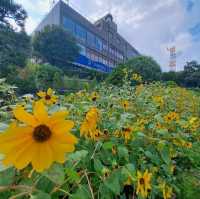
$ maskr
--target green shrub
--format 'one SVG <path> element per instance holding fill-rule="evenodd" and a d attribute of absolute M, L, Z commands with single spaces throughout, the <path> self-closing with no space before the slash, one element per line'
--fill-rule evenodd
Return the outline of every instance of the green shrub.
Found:
<path fill-rule="evenodd" d="M 120 65 L 108 76 L 107 81 L 109 83 L 116 85 L 122 85 L 123 83 L 123 79 L 126 74 L 125 74 L 127 71 L 129 79 L 131 79 L 133 73 L 136 73 L 142 76 L 144 80 L 144 81 L 148 82 L 157 81 L 161 79 L 161 69 L 159 65 L 153 58 L 146 56 L 137 56 Z M 126 72 L 124 72 L 124 69 L 126 69 Z"/>
<path fill-rule="evenodd" d="M 52 88 L 58 88 L 62 89 L 63 85 L 63 74 L 62 70 L 56 67 L 52 66 L 48 64 L 44 64 L 42 65 L 38 65 L 38 67 L 35 72 L 36 89 L 37 88 L 39 90 L 45 90 L 51 87 Z"/>

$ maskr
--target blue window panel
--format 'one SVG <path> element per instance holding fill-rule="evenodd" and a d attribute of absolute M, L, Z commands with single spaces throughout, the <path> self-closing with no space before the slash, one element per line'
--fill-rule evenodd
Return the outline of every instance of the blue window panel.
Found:
<path fill-rule="evenodd" d="M 102 51 L 103 44 L 101 39 L 97 37 L 95 39 L 95 46 L 97 50 Z"/>
<path fill-rule="evenodd" d="M 85 56 L 86 54 L 86 50 L 85 46 L 84 46 L 80 44 L 78 44 L 78 45 L 80 49 L 80 54 Z"/>
<path fill-rule="evenodd" d="M 90 33 L 92 32 L 87 32 L 87 42 L 91 47 L 95 47 L 95 38 L 94 34 Z"/>
<path fill-rule="evenodd" d="M 86 57 L 87 56 L 80 55 L 75 62 L 75 64 L 77 64 L 83 67 L 85 67 L 101 71 L 107 73 L 111 72 L 113 69 L 107 65 L 104 64 L 96 61 L 94 61 Z"/>
<path fill-rule="evenodd" d="M 63 17 L 63 24 L 64 28 L 65 28 L 73 34 L 75 34 L 75 23 L 70 19 L 66 17 Z"/>
<path fill-rule="evenodd" d="M 81 26 L 77 24 L 76 25 L 76 36 L 80 39 L 84 41 L 86 41 L 86 30 Z"/>

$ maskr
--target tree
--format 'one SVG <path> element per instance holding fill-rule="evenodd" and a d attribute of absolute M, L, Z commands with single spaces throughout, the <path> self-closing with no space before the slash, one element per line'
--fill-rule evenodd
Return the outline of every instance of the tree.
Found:
<path fill-rule="evenodd" d="M 60 67 L 64 67 L 68 65 L 71 61 L 72 63 L 78 55 L 79 53 L 79 48 L 74 38 L 69 32 L 65 30 L 61 27 L 54 25 L 52 26 L 47 26 L 41 31 L 34 34 L 33 41 L 34 55 L 43 61 L 43 63 L 47 62 L 52 65 Z"/>
<path fill-rule="evenodd" d="M 192 62 L 187 62 L 185 66 L 184 67 L 183 75 L 184 79 L 184 85 L 187 87 L 200 87 L 200 64 L 199 64 L 195 61 L 190 61 Z"/>
<path fill-rule="evenodd" d="M 129 60 L 123 64 L 119 65 L 109 76 L 107 80 L 109 82 L 116 85 L 121 85 L 123 81 L 122 81 L 124 77 L 124 69 L 126 69 L 128 73 L 129 78 L 131 78 L 133 73 L 136 73 L 142 76 L 144 81 L 148 82 L 160 80 L 161 78 L 161 69 L 159 65 L 153 58 L 146 56 L 138 56 Z"/>
<path fill-rule="evenodd" d="M 25 19 L 27 18 L 27 14 L 25 10 L 22 7 L 22 6 L 14 2 L 12 1 L 14 0 L 1 0 L 0 3 L 0 24 L 6 26 L 8 26 L 12 27 L 10 23 L 11 20 L 13 20 L 17 26 L 21 28 L 21 29 L 25 29 L 24 28 Z"/>
<path fill-rule="evenodd" d="M 29 57 L 31 49 L 30 44 L 30 37 L 24 32 L 16 32 L 12 29 L 9 27 L 4 26 L 0 25 L 0 74 L 2 75 L 6 75 L 5 72 L 7 66 L 10 65 L 14 65 L 21 66 L 21 67 L 25 66 L 27 58 Z"/>
<path fill-rule="evenodd" d="M 25 33 L 24 28 L 25 20 L 27 17 L 26 11 L 21 7 L 21 5 L 15 3 L 11 0 L 1 0 L 0 3 L 0 75 L 5 77 L 6 73 L 6 69 L 9 65 L 13 65 L 24 66 L 28 57 L 29 57 L 31 48 L 30 45 L 30 40 L 29 36 Z M 17 31 L 13 28 L 17 26 L 20 28 L 20 31 Z M 15 22 L 15 26 L 14 27 L 11 25 L 13 21 Z"/>

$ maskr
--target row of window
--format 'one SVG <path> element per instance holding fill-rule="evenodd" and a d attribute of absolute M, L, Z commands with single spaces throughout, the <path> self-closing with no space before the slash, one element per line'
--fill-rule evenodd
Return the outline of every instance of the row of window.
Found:
<path fill-rule="evenodd" d="M 116 65 L 116 63 L 112 62 L 114 61 L 109 60 L 105 57 L 100 55 L 98 55 L 92 51 L 91 50 L 87 50 L 86 53 L 86 57 L 87 57 L 92 60 L 96 62 L 103 63 L 103 64 L 111 67 L 115 67 Z"/>
<path fill-rule="evenodd" d="M 103 47 L 103 45 L 102 40 L 90 32 L 85 30 L 85 28 L 84 28 L 70 19 L 66 17 L 63 18 L 63 23 L 64 27 L 70 31 L 73 35 L 84 42 L 88 41 L 87 42 L 88 44 L 100 51 L 102 51 Z"/>
<path fill-rule="evenodd" d="M 86 49 L 83 45 L 79 44 L 80 50 L 80 54 L 85 56 L 90 59 L 96 62 L 103 63 L 103 64 L 111 67 L 115 67 L 116 66 L 116 62 L 115 64 L 114 62 L 109 60 L 105 57 L 100 55 L 98 55 L 92 51 L 88 49 L 86 51 Z"/>
<path fill-rule="evenodd" d="M 76 37 L 80 40 L 84 42 L 86 42 L 92 47 L 99 51 L 104 51 L 108 52 L 119 59 L 123 60 L 124 58 L 123 54 L 117 51 L 116 48 L 110 47 L 97 36 L 90 32 L 85 30 L 85 28 L 76 23 L 70 19 L 66 17 L 63 18 L 63 23 L 64 27 L 68 30 Z"/>

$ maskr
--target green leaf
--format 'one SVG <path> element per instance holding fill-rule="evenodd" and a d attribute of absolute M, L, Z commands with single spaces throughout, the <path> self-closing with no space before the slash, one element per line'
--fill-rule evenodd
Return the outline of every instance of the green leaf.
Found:
<path fill-rule="evenodd" d="M 1 172 L 0 173 L 0 186 L 6 186 L 12 184 L 14 180 L 15 175 L 15 171 L 14 168 L 10 168 L 5 170 Z"/>
<path fill-rule="evenodd" d="M 170 164 L 171 161 L 170 156 L 169 147 L 165 145 L 162 150 L 161 152 L 161 156 L 164 161 L 166 164 Z"/>
<path fill-rule="evenodd" d="M 70 199 L 91 199 L 91 194 L 90 193 L 87 185 L 80 185 L 76 192 L 70 196 Z"/>
<path fill-rule="evenodd" d="M 99 159 L 94 159 L 94 167 L 97 172 L 101 173 L 101 172 L 104 167 Z"/>
<path fill-rule="evenodd" d="M 128 160 L 129 156 L 127 148 L 123 146 L 120 146 L 116 149 L 118 149 L 118 154 L 120 158 L 124 158 L 124 159 Z"/>
<path fill-rule="evenodd" d="M 56 163 L 52 165 L 51 168 L 44 173 L 44 176 L 51 180 L 53 182 L 57 184 L 63 184 L 63 183 L 65 179 L 65 174 L 64 169 L 62 165 L 58 164 L 57 165 Z"/>
<path fill-rule="evenodd" d="M 121 172 L 117 171 L 115 172 L 114 172 L 106 179 L 104 183 L 115 195 L 120 194 L 120 176 L 121 178 L 120 173 Z"/>
<path fill-rule="evenodd" d="M 114 195 L 110 190 L 105 184 L 100 184 L 99 190 L 100 196 L 101 199 L 113 199 L 113 195 Z"/>
<path fill-rule="evenodd" d="M 106 149 L 112 149 L 113 145 L 114 145 L 113 142 L 106 142 L 103 144 L 103 148 Z"/>
<path fill-rule="evenodd" d="M 146 151 L 144 152 L 146 157 L 147 157 L 154 163 L 158 165 L 160 164 L 159 157 L 156 153 L 153 153 L 149 151 Z"/>
<path fill-rule="evenodd" d="M 83 159 L 87 156 L 88 152 L 89 151 L 83 150 L 79 150 L 81 151 L 77 151 L 73 153 L 68 156 L 68 161 L 79 161 Z"/>
<path fill-rule="evenodd" d="M 51 199 L 51 196 L 49 194 L 42 192 L 38 193 L 35 195 L 33 195 L 29 198 L 32 199 Z"/>
<path fill-rule="evenodd" d="M 70 183 L 77 182 L 81 179 L 80 178 L 77 172 L 72 168 L 65 168 L 65 173 L 67 174 L 68 178 L 68 179 Z"/>

